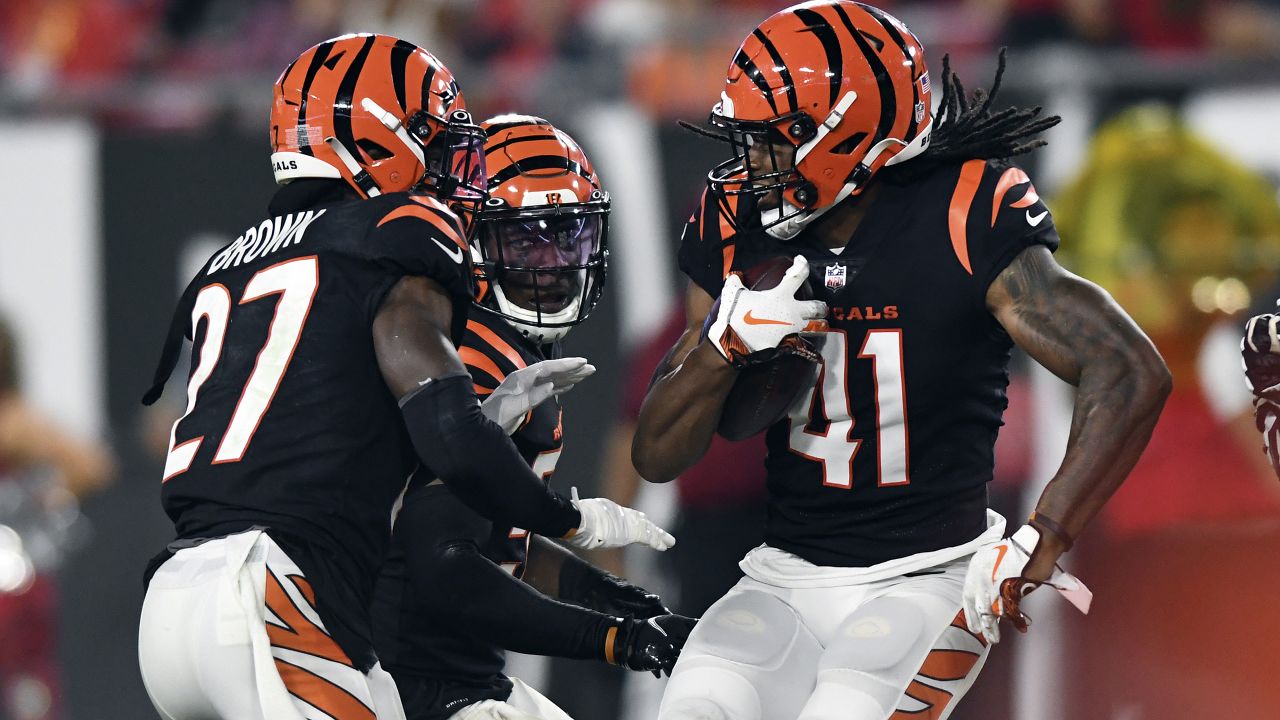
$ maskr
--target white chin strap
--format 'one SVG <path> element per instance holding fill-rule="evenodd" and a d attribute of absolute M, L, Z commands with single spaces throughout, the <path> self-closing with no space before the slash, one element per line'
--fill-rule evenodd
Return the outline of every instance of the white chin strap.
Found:
<path fill-rule="evenodd" d="M 541 313 L 523 308 L 508 300 L 499 284 L 493 283 L 492 290 L 499 311 L 507 315 L 503 319 L 524 336 L 541 345 L 556 341 L 566 336 L 572 326 L 568 324 L 577 318 L 583 294 L 578 294 L 565 308 L 553 313 Z M 545 327 L 538 324 L 540 318 L 543 323 L 556 323 L 558 327 Z"/>

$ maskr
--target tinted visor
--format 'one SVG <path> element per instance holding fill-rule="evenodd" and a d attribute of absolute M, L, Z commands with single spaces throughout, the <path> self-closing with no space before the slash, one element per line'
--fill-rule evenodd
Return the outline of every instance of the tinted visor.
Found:
<path fill-rule="evenodd" d="M 576 298 L 582 297 L 587 289 L 588 269 L 599 262 L 605 217 L 598 213 L 584 214 L 566 214 L 486 220 L 482 223 L 481 234 L 486 256 L 496 259 L 497 278 L 509 300 L 523 308 L 544 313 L 554 313 L 564 309 Z"/>

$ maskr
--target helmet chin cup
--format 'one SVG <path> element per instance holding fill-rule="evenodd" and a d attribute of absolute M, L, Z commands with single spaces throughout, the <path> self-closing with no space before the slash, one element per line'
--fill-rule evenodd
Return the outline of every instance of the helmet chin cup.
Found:
<path fill-rule="evenodd" d="M 577 296 L 562 309 L 554 313 L 541 313 L 523 308 L 510 301 L 505 295 L 499 283 L 494 283 L 491 288 L 494 301 L 502 318 L 519 333 L 539 345 L 548 344 L 559 340 L 567 335 L 579 313 L 581 295 Z M 542 323 L 555 323 L 551 326 L 539 324 L 539 317 Z"/>

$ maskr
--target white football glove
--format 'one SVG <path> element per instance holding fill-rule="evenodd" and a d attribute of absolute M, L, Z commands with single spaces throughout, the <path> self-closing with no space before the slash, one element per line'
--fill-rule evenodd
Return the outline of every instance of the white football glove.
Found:
<path fill-rule="evenodd" d="M 529 412 L 552 396 L 557 396 L 569 390 L 577 383 L 594 373 L 596 368 L 581 357 L 565 358 L 541 361 L 509 373 L 500 384 L 481 404 L 482 413 L 489 419 L 499 425 L 509 436 L 517 431 Z"/>
<path fill-rule="evenodd" d="M 639 543 L 645 544 L 656 550 L 663 551 L 675 545 L 675 537 L 649 520 L 643 512 L 619 505 L 605 498 L 580 499 L 576 487 L 571 492 L 572 502 L 582 515 L 582 522 L 574 534 L 564 539 L 565 543 L 588 549 L 613 548 Z"/>
<path fill-rule="evenodd" d="M 751 353 L 778 348 L 787 337 L 803 332 L 822 332 L 826 327 L 827 304 L 817 300 L 804 301 L 796 299 L 795 294 L 809 276 L 809 264 L 804 256 L 798 254 L 776 287 L 766 290 L 750 290 L 744 286 L 739 275 L 731 274 L 725 282 L 720 296 L 718 312 L 708 331 L 708 337 L 726 360 L 735 365 L 740 365 Z"/>
<path fill-rule="evenodd" d="M 1019 609 L 1020 599 L 1042 583 L 1021 579 L 1022 573 L 1040 537 L 1038 529 L 1025 524 L 1011 537 L 981 549 L 970 559 L 963 588 L 963 607 L 969 631 L 982 635 L 988 642 L 996 643 L 1000 640 L 999 623 L 1002 618 L 1008 618 L 1020 632 L 1026 632 L 1030 621 Z M 1081 612 L 1087 614 L 1093 594 L 1078 579 L 1056 567 L 1049 580 L 1041 584 L 1055 588 Z"/>

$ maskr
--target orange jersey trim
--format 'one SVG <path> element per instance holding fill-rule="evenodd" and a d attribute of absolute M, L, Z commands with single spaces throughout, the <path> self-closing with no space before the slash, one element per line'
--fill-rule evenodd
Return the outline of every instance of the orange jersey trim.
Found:
<path fill-rule="evenodd" d="M 998 181 L 993 200 L 991 216 L 991 226 L 994 227 L 1001 203 L 1008 191 L 1020 184 L 1031 182 L 1029 177 L 1022 169 L 1014 167 L 1006 170 Z M 1021 199 L 1012 203 L 1011 207 L 1020 208 L 1029 206 L 1037 201 L 1039 197 L 1033 186 L 1029 186 L 1028 190 Z"/>
<path fill-rule="evenodd" d="M 467 330 L 474 333 L 519 369 L 526 367 L 526 362 L 514 348 L 490 329 L 477 321 L 469 320 L 466 325 Z M 497 375 L 500 381 L 504 375 Z"/>
<path fill-rule="evenodd" d="M 411 205 L 403 205 L 393 210 L 386 215 L 377 223 L 378 227 L 398 219 L 411 217 L 421 219 L 430 223 L 464 251 L 468 249 L 466 243 L 459 236 L 457 228 L 452 226 L 437 214 L 426 207 Z"/>
<path fill-rule="evenodd" d="M 469 346 L 464 346 L 459 351 L 459 356 L 469 369 L 473 368 L 489 375 L 499 384 L 507 375 L 499 368 L 495 362 L 481 351 Z"/>
<path fill-rule="evenodd" d="M 967 232 L 967 220 L 970 209 L 983 175 L 986 161 L 976 159 L 965 162 L 962 166 L 959 178 L 951 199 L 948 215 L 949 233 L 955 255 L 968 274 L 973 275 L 969 256 Z"/>

